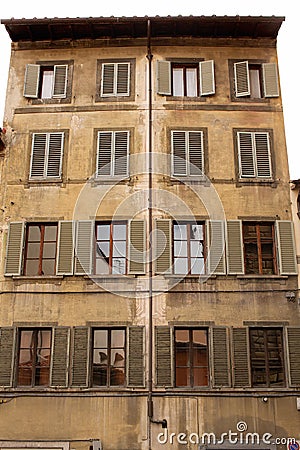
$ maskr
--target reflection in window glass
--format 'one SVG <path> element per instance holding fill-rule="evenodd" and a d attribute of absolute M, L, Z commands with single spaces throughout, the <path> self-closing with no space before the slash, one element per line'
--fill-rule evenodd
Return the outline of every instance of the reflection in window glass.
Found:
<path fill-rule="evenodd" d="M 173 242 L 174 264 L 174 274 L 205 274 L 205 258 L 204 235 L 204 224 L 192 223 L 174 223 L 173 228 Z"/>
<path fill-rule="evenodd" d="M 100 223 L 96 224 L 96 241 L 95 270 L 96 274 L 126 274 L 127 240 L 127 223 L 112 222 L 110 223 Z"/>
<path fill-rule="evenodd" d="M 49 224 L 27 224 L 24 269 L 24 274 L 33 276 L 38 275 L 55 275 L 57 244 L 57 223 L 53 223 Z"/>

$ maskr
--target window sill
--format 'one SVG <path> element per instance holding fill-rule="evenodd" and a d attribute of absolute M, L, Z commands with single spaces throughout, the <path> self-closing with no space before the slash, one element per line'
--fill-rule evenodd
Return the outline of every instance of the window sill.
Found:
<path fill-rule="evenodd" d="M 236 182 L 236 186 L 238 187 L 245 186 L 254 186 L 252 185 L 259 186 L 269 186 L 273 188 L 276 188 L 278 184 L 278 181 L 273 180 L 275 179 L 271 179 L 261 178 L 262 179 L 256 178 L 248 178 L 244 177 L 246 178 L 238 178 Z"/>
<path fill-rule="evenodd" d="M 262 280 L 266 279 L 271 280 L 281 280 L 288 279 L 289 276 L 287 275 L 270 275 L 262 274 L 264 275 L 256 274 L 246 274 L 242 275 L 236 275 L 237 280 L 238 279 L 245 280 L 252 280 L 250 279 L 256 280 L 254 279 Z"/>
<path fill-rule="evenodd" d="M 107 175 L 103 176 L 99 176 L 95 177 L 91 180 L 91 186 L 93 187 L 97 187 L 98 185 L 105 184 L 111 184 L 122 183 L 124 184 L 129 183 L 132 181 L 131 177 L 127 175 L 119 176 L 112 176 Z"/>
<path fill-rule="evenodd" d="M 40 281 L 38 282 L 51 281 L 58 281 L 63 280 L 64 276 L 60 275 L 43 275 L 37 276 L 19 275 L 14 275 L 11 277 L 13 280 L 30 281 L 35 282 Z"/>

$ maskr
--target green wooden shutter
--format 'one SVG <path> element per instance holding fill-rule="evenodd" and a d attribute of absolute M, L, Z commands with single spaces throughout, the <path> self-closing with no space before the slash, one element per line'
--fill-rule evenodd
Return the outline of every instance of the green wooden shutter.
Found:
<path fill-rule="evenodd" d="M 67 83 L 68 65 L 55 65 L 54 68 L 54 80 L 53 93 L 52 97 L 55 98 L 65 98 L 66 96 L 67 87 Z"/>
<path fill-rule="evenodd" d="M 73 337 L 73 344 L 72 367 L 72 386 L 84 387 L 88 387 L 88 379 L 89 357 L 90 350 L 89 347 L 89 327 L 75 327 Z"/>
<path fill-rule="evenodd" d="M 208 270 L 210 274 L 226 274 L 225 251 L 225 238 L 224 221 L 220 220 L 212 220 L 207 222 L 208 250 Z"/>
<path fill-rule="evenodd" d="M 233 387 L 248 387 L 251 385 L 250 380 L 249 350 L 248 335 L 248 330 L 245 326 L 244 328 L 232 328 L 232 351 L 233 373 Z"/>
<path fill-rule="evenodd" d="M 239 177 L 253 178 L 256 174 L 255 166 L 254 145 L 252 137 L 253 137 L 252 132 L 237 132 L 238 147 L 239 167 Z"/>
<path fill-rule="evenodd" d="M 48 150 L 47 159 L 46 178 L 61 178 L 62 159 L 63 153 L 64 133 L 48 133 Z"/>
<path fill-rule="evenodd" d="M 40 67 L 39 65 L 35 64 L 27 64 L 26 67 L 24 85 L 24 91 L 23 95 L 26 97 L 31 98 L 38 98 L 39 83 Z"/>
<path fill-rule="evenodd" d="M 94 222 L 89 220 L 82 220 L 77 222 L 76 231 L 75 257 L 75 274 L 77 275 L 92 274 L 92 259 L 94 236 Z"/>
<path fill-rule="evenodd" d="M 128 386 L 144 387 L 145 383 L 144 376 L 144 327 L 133 326 L 128 328 L 128 360 L 127 364 L 128 370 Z"/>
<path fill-rule="evenodd" d="M 277 67 L 275 63 L 265 63 L 263 64 L 262 65 L 263 74 L 264 96 L 267 97 L 278 97 L 279 95 L 279 89 L 278 76 Z"/>
<path fill-rule="evenodd" d="M 166 326 L 159 326 L 155 328 L 155 344 L 156 366 L 156 382 L 157 386 L 172 386 L 172 354 L 171 333 L 171 329 Z"/>
<path fill-rule="evenodd" d="M 45 176 L 46 161 L 46 157 L 48 142 L 48 133 L 33 133 L 32 138 L 31 162 L 30 167 L 30 179 L 43 179 Z"/>
<path fill-rule="evenodd" d="M 168 219 L 156 219 L 156 228 L 155 251 L 155 272 L 158 274 L 167 273 L 171 273 L 172 262 L 171 257 L 172 257 L 171 244 L 171 238 L 172 234 L 171 229 L 172 222 Z"/>
<path fill-rule="evenodd" d="M 74 236 L 75 232 L 74 225 L 75 225 L 73 221 L 59 221 L 58 238 L 57 264 L 56 273 L 58 275 L 73 275 L 74 257 Z"/>
<path fill-rule="evenodd" d="M 103 63 L 102 66 L 101 87 L 101 96 L 113 96 L 114 94 L 114 89 L 115 69 L 115 64 L 113 63 Z"/>
<path fill-rule="evenodd" d="M 187 145 L 188 147 L 187 139 L 187 135 L 185 131 L 172 131 L 171 135 L 172 149 L 172 155 L 173 161 L 172 168 L 173 166 L 172 174 L 175 176 L 185 176 L 188 174 L 187 169 Z"/>
<path fill-rule="evenodd" d="M 97 154 L 97 165 L 96 172 L 97 176 L 101 176 L 105 175 L 108 176 L 113 175 L 112 166 L 112 161 L 114 136 L 112 131 L 98 131 Z"/>
<path fill-rule="evenodd" d="M 230 387 L 230 379 L 229 356 L 228 333 L 227 327 L 212 327 L 212 363 L 213 383 L 214 387 Z"/>
<path fill-rule="evenodd" d="M 114 158 L 113 163 L 114 165 L 112 174 L 118 176 L 128 176 L 128 166 L 129 144 L 129 131 L 115 131 L 114 134 Z"/>
<path fill-rule="evenodd" d="M 51 368 L 51 386 L 56 387 L 68 387 L 69 352 L 70 327 L 55 327 L 53 330 L 52 351 Z"/>
<path fill-rule="evenodd" d="M 22 262 L 23 248 L 24 232 L 25 226 L 24 222 L 11 222 L 9 225 L 8 233 L 6 254 L 5 269 L 5 276 L 21 275 Z"/>
<path fill-rule="evenodd" d="M 171 63 L 168 61 L 157 61 L 157 90 L 158 94 L 165 95 L 172 95 L 171 84 Z"/>
<path fill-rule="evenodd" d="M 285 220 L 280 220 L 275 222 L 276 228 L 276 233 L 277 243 L 279 270 L 280 274 L 285 275 L 297 275 L 297 265 L 295 244 L 293 222 Z"/>
<path fill-rule="evenodd" d="M 4 327 L 0 329 L 0 386 L 11 387 L 13 382 L 13 372 L 14 358 L 15 336 L 15 329 L 12 327 Z"/>
<path fill-rule="evenodd" d="M 255 152 L 257 172 L 256 175 L 261 178 L 270 178 L 272 175 L 271 158 L 269 138 L 269 133 L 263 132 L 254 132 L 255 148 Z"/>
<path fill-rule="evenodd" d="M 239 97 L 246 96 L 250 95 L 250 85 L 249 76 L 248 61 L 244 61 L 240 62 L 234 63 L 234 71 L 235 87 L 235 91 L 236 97 Z"/>
<path fill-rule="evenodd" d="M 210 60 L 206 61 L 201 61 L 199 64 L 200 86 L 200 95 L 207 95 L 214 94 L 215 92 L 215 88 L 214 67 L 214 62 L 213 60 Z"/>
<path fill-rule="evenodd" d="M 244 257 L 243 252 L 242 229 L 242 222 L 239 220 L 229 220 L 226 227 L 227 231 L 226 242 L 227 270 L 227 274 L 244 274 Z"/>
<path fill-rule="evenodd" d="M 146 259 L 145 253 L 146 243 L 145 238 L 146 240 L 145 227 L 146 225 L 144 220 L 131 220 L 129 224 L 129 230 L 128 257 L 129 261 L 128 262 L 129 266 L 128 268 L 130 274 L 145 274 L 145 267 Z"/>
<path fill-rule="evenodd" d="M 289 375 L 289 382 L 292 387 L 299 387 L 300 383 L 300 344 L 299 346 L 300 340 L 300 327 L 296 327 L 288 326 L 287 329 L 287 335 L 288 353 L 289 371 L 288 369 Z"/>
<path fill-rule="evenodd" d="M 129 96 L 130 94 L 130 63 L 117 63 L 116 66 L 116 95 L 119 96 Z"/>

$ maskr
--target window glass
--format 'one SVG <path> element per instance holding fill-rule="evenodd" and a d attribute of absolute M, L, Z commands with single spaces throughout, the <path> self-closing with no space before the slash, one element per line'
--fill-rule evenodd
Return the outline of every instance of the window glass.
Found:
<path fill-rule="evenodd" d="M 48 70 L 44 70 L 41 74 L 42 78 L 41 97 L 43 99 L 47 99 L 52 98 L 53 90 L 53 84 L 54 72 L 53 68 Z"/>

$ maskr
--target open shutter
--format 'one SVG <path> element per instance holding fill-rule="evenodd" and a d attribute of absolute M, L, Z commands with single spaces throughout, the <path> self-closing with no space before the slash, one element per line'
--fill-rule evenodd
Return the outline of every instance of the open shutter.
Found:
<path fill-rule="evenodd" d="M 279 95 L 279 89 L 278 76 L 277 67 L 275 63 L 264 63 L 263 65 L 262 63 L 263 76 L 264 96 L 267 97 L 278 97 Z"/>
<path fill-rule="evenodd" d="M 39 65 L 35 64 L 28 64 L 26 67 L 24 85 L 24 96 L 30 98 L 38 98 L 39 83 L 40 67 Z"/>
<path fill-rule="evenodd" d="M 128 368 L 128 386 L 144 387 L 145 382 L 144 379 L 144 327 L 133 326 L 128 328 L 128 362 L 127 366 Z"/>
<path fill-rule="evenodd" d="M 207 95 L 214 94 L 215 92 L 215 88 L 214 67 L 214 63 L 213 59 L 208 61 L 202 61 L 199 63 L 200 85 L 200 95 Z"/>
<path fill-rule="evenodd" d="M 88 379 L 89 357 L 89 327 L 74 327 L 73 344 L 72 369 L 72 386 L 81 387 L 88 387 Z"/>
<path fill-rule="evenodd" d="M 239 220 L 229 220 L 226 227 L 227 229 L 226 244 L 227 266 L 227 270 L 228 274 L 244 274 L 244 257 L 243 252 L 242 229 L 242 222 Z"/>
<path fill-rule="evenodd" d="M 57 264 L 56 273 L 58 275 L 73 275 L 74 251 L 74 236 L 75 232 L 74 227 L 74 221 L 59 221 L 58 238 Z"/>
<path fill-rule="evenodd" d="M 101 96 L 113 96 L 114 94 L 115 65 L 114 63 L 103 63 L 102 66 L 101 87 Z"/>
<path fill-rule="evenodd" d="M 166 326 L 159 326 L 155 328 L 155 344 L 156 366 L 156 386 L 172 386 L 172 350 L 171 331 L 170 327 Z"/>
<path fill-rule="evenodd" d="M 253 145 L 252 132 L 238 132 L 237 135 L 238 145 L 239 167 L 239 176 L 248 178 L 256 176 L 255 169 L 254 149 Z"/>
<path fill-rule="evenodd" d="M 94 222 L 89 220 L 83 220 L 77 222 L 76 231 L 75 259 L 75 274 L 78 275 L 91 274 L 92 270 L 92 253 L 94 233 Z"/>
<path fill-rule="evenodd" d="M 269 139 L 269 133 L 263 132 L 254 132 L 255 144 L 255 151 L 257 171 L 257 177 L 268 178 L 272 177 L 271 162 L 270 148 Z"/>
<path fill-rule="evenodd" d="M 284 220 L 280 220 L 276 222 L 276 227 L 277 247 L 278 251 L 279 271 L 281 275 L 297 275 L 297 264 L 295 246 L 294 233 L 293 222 Z"/>
<path fill-rule="evenodd" d="M 45 174 L 46 155 L 47 149 L 47 133 L 34 133 L 32 136 L 32 148 L 31 155 L 30 178 L 33 179 L 39 179 L 44 178 Z"/>
<path fill-rule="evenodd" d="M 250 387 L 250 375 L 249 352 L 248 334 L 248 330 L 245 326 L 244 328 L 232 328 L 232 355 L 233 377 L 233 387 L 239 388 L 240 387 Z"/>
<path fill-rule="evenodd" d="M 157 274 L 166 273 L 171 273 L 172 260 L 171 257 L 172 254 L 171 249 L 171 239 L 172 233 L 171 228 L 172 222 L 168 219 L 157 219 L 156 222 L 155 262 L 155 271 Z"/>
<path fill-rule="evenodd" d="M 212 220 L 207 222 L 208 249 L 208 268 L 209 274 L 226 274 L 225 253 L 225 241 L 224 222 L 221 220 Z"/>
<path fill-rule="evenodd" d="M 145 225 L 146 225 L 144 220 L 131 220 L 129 224 L 129 239 L 128 248 L 129 262 L 128 260 L 129 268 L 129 274 L 145 274 L 145 254 L 146 242 Z"/>
<path fill-rule="evenodd" d="M 188 131 L 188 150 L 189 160 L 188 165 L 189 163 L 188 172 L 186 172 L 190 175 L 196 175 L 200 176 L 203 175 L 204 169 L 204 158 L 203 131 Z"/>
<path fill-rule="evenodd" d="M 68 66 L 66 65 L 55 65 L 54 68 L 54 82 L 52 98 L 65 98 L 66 96 L 67 84 L 67 80 Z"/>
<path fill-rule="evenodd" d="M 112 175 L 112 163 L 113 141 L 113 131 L 102 131 L 98 132 L 97 155 L 97 176 L 108 175 L 108 176 Z"/>
<path fill-rule="evenodd" d="M 130 63 L 117 63 L 116 71 L 116 95 L 119 96 L 129 96 L 130 94 L 129 84 L 130 82 Z"/>
<path fill-rule="evenodd" d="M 69 352 L 70 328 L 68 327 L 55 327 L 53 330 L 52 351 L 51 368 L 51 386 L 56 387 L 67 387 L 68 385 Z"/>
<path fill-rule="evenodd" d="M 244 62 L 240 62 L 234 63 L 234 69 L 235 87 L 235 91 L 236 97 L 239 97 L 246 96 L 250 95 L 250 83 L 249 76 L 248 61 L 242 61 Z"/>
<path fill-rule="evenodd" d="M 9 224 L 6 253 L 5 270 L 5 275 L 7 276 L 20 275 L 21 273 L 22 260 L 23 248 L 24 232 L 25 226 L 24 222 L 13 222 Z"/>
<path fill-rule="evenodd" d="M 172 95 L 171 84 L 171 63 L 168 61 L 157 61 L 157 90 L 158 94 L 165 95 Z"/>
<path fill-rule="evenodd" d="M 290 386 L 295 387 L 299 387 L 300 383 L 300 344 L 299 346 L 300 340 L 300 327 L 296 327 L 289 326 L 287 329 L 287 335 L 288 353 L 289 371 L 288 369 L 289 375 L 289 382 Z"/>
<path fill-rule="evenodd" d="M 49 133 L 48 138 L 49 139 L 48 146 L 48 154 L 47 163 L 46 178 L 60 178 L 61 176 L 62 157 L 63 153 L 63 149 L 64 133 Z"/>
<path fill-rule="evenodd" d="M 129 131 L 115 131 L 114 134 L 114 162 L 113 175 L 120 176 L 128 176 L 128 165 L 129 143 Z"/>
<path fill-rule="evenodd" d="M 4 327 L 0 329 L 0 386 L 11 387 L 13 382 L 13 367 L 14 359 L 15 337 L 15 329 L 12 327 Z"/>
<path fill-rule="evenodd" d="M 173 171 L 173 175 L 178 176 L 186 176 L 188 172 L 187 171 L 187 152 L 186 131 L 172 131 L 172 153 L 173 165 L 172 163 Z"/>
<path fill-rule="evenodd" d="M 229 387 L 230 385 L 229 353 L 228 336 L 228 331 L 226 327 L 212 327 L 212 362 L 213 384 L 214 387 Z"/>

